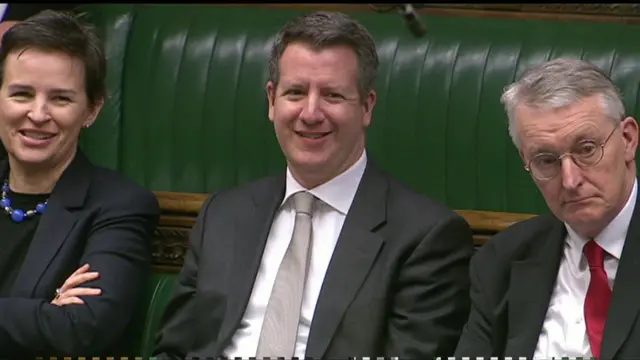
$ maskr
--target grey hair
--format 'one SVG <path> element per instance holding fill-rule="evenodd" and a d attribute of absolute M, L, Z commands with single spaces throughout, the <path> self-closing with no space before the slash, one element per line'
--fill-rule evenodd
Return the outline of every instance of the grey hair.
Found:
<path fill-rule="evenodd" d="M 543 63 L 526 71 L 520 80 L 506 87 L 500 99 L 506 110 L 509 122 L 509 133 L 515 146 L 519 149 L 521 145 L 518 136 L 516 117 L 516 110 L 521 105 L 538 110 L 547 111 L 565 108 L 594 95 L 599 95 L 601 99 L 604 115 L 617 125 L 625 117 L 625 110 L 620 92 L 606 74 L 593 64 L 578 59 L 568 58 L 560 58 Z"/>
<path fill-rule="evenodd" d="M 276 87 L 280 78 L 279 65 L 282 55 L 289 44 L 296 42 L 304 43 L 315 49 L 322 49 L 326 47 L 337 45 L 346 45 L 353 49 L 357 55 L 359 69 L 358 88 L 362 101 L 366 100 L 366 95 L 372 90 L 376 79 L 379 61 L 374 40 L 368 30 L 356 21 L 343 13 L 320 11 L 294 18 L 279 31 L 272 46 L 269 63 L 269 73 L 270 79 Z"/>

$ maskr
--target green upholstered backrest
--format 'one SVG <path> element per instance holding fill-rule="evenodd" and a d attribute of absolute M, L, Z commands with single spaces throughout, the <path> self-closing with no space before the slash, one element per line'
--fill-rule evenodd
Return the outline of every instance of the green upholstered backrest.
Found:
<path fill-rule="evenodd" d="M 155 340 L 161 317 L 167 304 L 171 297 L 175 285 L 177 281 L 177 274 L 172 272 L 153 272 L 149 285 L 146 298 L 144 300 L 148 305 L 144 313 L 139 313 L 139 320 L 141 324 L 139 338 L 137 344 L 140 350 L 140 354 L 132 354 L 145 358 L 150 357 L 155 346 Z"/>
<path fill-rule="evenodd" d="M 640 81 L 640 28 L 629 24 L 424 15 L 429 31 L 425 38 L 412 38 L 397 14 L 362 13 L 351 14 L 371 31 L 378 46 L 381 63 L 377 82 L 378 102 L 368 137 L 369 153 L 383 167 L 418 190 L 444 202 L 452 208 L 531 213 L 545 212 L 545 205 L 525 170 L 508 136 L 505 115 L 498 99 L 503 88 L 528 67 L 557 56 L 576 56 L 595 62 L 609 73 L 625 95 L 624 101 L 630 115 L 638 116 L 638 85 Z M 85 6 L 105 42 L 108 56 L 110 98 L 96 124 L 83 135 L 82 146 L 95 162 L 117 169 L 152 190 L 206 193 L 245 182 L 283 169 L 284 161 L 267 117 L 267 105 L 264 87 L 268 77 L 267 62 L 270 45 L 278 29 L 288 20 L 304 11 L 207 5 L 93 5 Z M 177 276 L 172 273 L 156 273 L 149 288 L 149 310 L 139 315 L 146 318 L 140 341 L 141 355 L 148 356 L 152 350 L 158 321 Z"/>
<path fill-rule="evenodd" d="M 625 95 L 625 103 L 631 115 L 638 115 L 638 85 L 640 78 L 640 48 L 637 44 L 640 28 L 631 24 L 488 18 L 424 16 L 430 32 L 423 38 L 413 38 L 397 14 L 362 13 L 351 14 L 370 30 L 377 44 L 381 63 L 377 82 L 378 102 L 368 137 L 369 152 L 380 165 L 418 190 L 440 200 L 453 208 L 532 213 L 545 212 L 545 206 L 508 137 L 505 114 L 499 102 L 500 91 L 530 66 L 558 56 L 575 56 L 592 61 L 607 71 Z M 87 7 L 106 41 L 109 59 L 109 82 L 112 98 L 95 127 L 88 132 L 84 143 L 91 157 L 101 163 L 120 170 L 126 175 L 155 190 L 205 193 L 251 180 L 283 169 L 284 162 L 267 115 L 267 103 L 264 87 L 268 77 L 267 62 L 270 45 L 278 29 L 287 21 L 304 11 L 237 6 L 202 5 L 92 5 Z"/>

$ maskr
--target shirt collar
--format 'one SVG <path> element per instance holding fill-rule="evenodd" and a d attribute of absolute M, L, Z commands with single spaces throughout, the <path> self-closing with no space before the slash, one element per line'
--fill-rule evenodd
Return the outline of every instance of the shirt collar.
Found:
<path fill-rule="evenodd" d="M 622 252 L 628 229 L 635 207 L 637 195 L 637 179 L 635 179 L 632 191 L 624 207 L 612 221 L 605 228 L 601 233 L 596 236 L 594 240 L 609 254 L 619 260 Z M 574 264 L 579 264 L 582 257 L 582 253 L 584 245 L 589 240 L 576 233 L 569 225 L 565 223 L 568 235 L 567 243 L 571 249 L 570 253 Z"/>
<path fill-rule="evenodd" d="M 308 191 L 322 201 L 344 215 L 348 213 L 350 207 L 366 167 L 367 159 L 366 151 L 364 151 L 357 162 L 344 172 L 330 180 L 312 189 L 305 189 L 293 176 L 289 167 L 287 167 L 286 176 L 286 189 L 284 198 L 282 204 L 283 204 L 294 194 L 301 191 Z"/>

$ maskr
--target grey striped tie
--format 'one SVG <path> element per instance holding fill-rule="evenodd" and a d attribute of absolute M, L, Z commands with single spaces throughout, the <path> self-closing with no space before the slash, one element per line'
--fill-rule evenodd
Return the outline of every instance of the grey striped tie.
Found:
<path fill-rule="evenodd" d="M 294 229 L 292 238 L 278 271 L 274 285 L 267 307 L 258 345 L 256 358 L 272 357 L 270 358 L 280 357 L 291 358 L 294 354 L 301 307 L 309 262 L 312 227 L 311 220 L 311 209 L 316 198 L 311 194 L 305 191 L 292 195 L 296 212 Z"/>

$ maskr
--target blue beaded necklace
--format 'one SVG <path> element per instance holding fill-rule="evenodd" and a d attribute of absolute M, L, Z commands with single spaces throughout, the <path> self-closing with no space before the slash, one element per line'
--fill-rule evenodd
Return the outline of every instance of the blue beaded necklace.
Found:
<path fill-rule="evenodd" d="M 35 209 L 30 210 L 26 210 L 16 209 L 12 208 L 12 202 L 8 195 L 10 192 L 10 188 L 6 179 L 2 186 L 1 191 L 0 202 L 0 206 L 11 218 L 15 222 L 20 223 L 38 214 L 44 213 L 47 207 L 48 200 L 43 203 L 38 203 Z"/>

